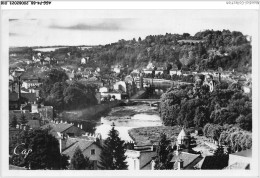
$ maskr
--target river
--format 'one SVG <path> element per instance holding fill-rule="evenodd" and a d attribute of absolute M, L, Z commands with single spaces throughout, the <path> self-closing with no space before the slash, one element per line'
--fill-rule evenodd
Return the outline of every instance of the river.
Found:
<path fill-rule="evenodd" d="M 112 127 L 113 122 L 115 124 L 115 128 L 119 133 L 119 135 L 122 140 L 129 141 L 133 141 L 129 135 L 128 132 L 129 129 L 141 127 L 157 126 L 161 126 L 162 124 L 160 117 L 157 112 L 157 107 L 151 107 L 145 104 L 141 104 L 141 105 L 117 107 L 112 109 L 108 116 L 103 117 L 102 116 L 100 120 L 101 124 L 96 127 L 96 133 L 100 133 L 103 139 L 106 139 L 108 136 L 108 134 Z"/>
<path fill-rule="evenodd" d="M 110 112 L 105 116 L 103 116 L 97 119 L 96 122 L 92 122 L 82 121 L 83 122 L 76 121 L 73 123 L 77 126 L 79 122 L 79 124 L 83 124 L 83 129 L 87 132 L 91 132 L 100 133 L 103 139 L 106 139 L 108 136 L 108 134 L 112 127 L 113 122 L 115 125 L 115 129 L 119 132 L 119 136 L 122 140 L 127 141 L 133 141 L 129 135 L 128 132 L 129 129 L 141 127 L 157 126 L 161 126 L 162 122 L 158 113 L 157 108 L 158 107 L 152 107 L 147 104 L 138 104 L 140 105 L 128 106 L 123 106 L 112 108 Z"/>

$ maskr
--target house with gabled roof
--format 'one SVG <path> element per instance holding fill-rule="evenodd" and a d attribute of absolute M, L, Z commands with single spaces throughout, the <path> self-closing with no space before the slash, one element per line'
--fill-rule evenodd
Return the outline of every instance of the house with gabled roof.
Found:
<path fill-rule="evenodd" d="M 94 140 L 84 138 L 86 137 L 80 138 L 71 138 L 69 137 L 63 140 L 62 141 L 63 148 L 62 149 L 62 154 L 69 156 L 69 163 L 72 158 L 77 148 L 79 148 L 84 156 L 85 157 L 89 158 L 89 159 L 92 164 L 92 169 L 96 170 L 97 169 L 98 169 L 100 158 L 100 156 L 102 149 L 99 143 L 94 141 Z"/>
<path fill-rule="evenodd" d="M 176 150 L 170 162 L 173 164 L 173 170 L 190 170 L 194 169 L 194 167 L 202 158 L 203 157 L 199 154 L 195 154 L 186 152 L 181 152 L 180 150 Z"/>

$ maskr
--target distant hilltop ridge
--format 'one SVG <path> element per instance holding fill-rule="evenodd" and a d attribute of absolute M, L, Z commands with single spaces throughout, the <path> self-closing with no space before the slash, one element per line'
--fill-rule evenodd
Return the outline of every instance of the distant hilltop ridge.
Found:
<path fill-rule="evenodd" d="M 89 57 L 88 66 L 95 67 L 110 68 L 111 65 L 119 64 L 128 68 L 128 70 L 132 70 L 146 67 L 148 63 L 152 61 L 157 66 L 163 66 L 167 63 L 173 64 L 194 70 L 207 70 L 209 69 L 216 70 L 220 67 L 224 70 L 234 70 L 242 72 L 251 72 L 252 60 L 252 55 L 251 36 L 245 35 L 238 31 L 234 31 L 224 30 L 220 31 L 208 30 L 197 32 L 193 37 L 189 33 L 177 34 L 166 33 L 165 35 L 152 35 L 146 36 L 143 40 L 139 37 L 138 39 L 126 40 L 122 39 L 117 42 L 104 45 L 93 46 L 89 45 L 73 46 L 54 46 L 57 47 L 66 47 L 66 49 L 58 49 L 47 55 L 51 55 L 58 59 L 61 58 L 70 61 L 80 61 L 82 57 Z M 31 51 L 37 47 L 27 47 L 23 48 L 10 48 L 10 53 L 22 52 L 33 53 L 33 51 Z M 64 56 L 64 54 L 71 54 L 68 56 Z M 41 48 L 47 48 L 46 46 Z"/>

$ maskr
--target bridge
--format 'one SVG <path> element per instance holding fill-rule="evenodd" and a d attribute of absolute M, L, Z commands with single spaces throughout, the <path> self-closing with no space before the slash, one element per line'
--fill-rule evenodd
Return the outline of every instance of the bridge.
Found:
<path fill-rule="evenodd" d="M 156 104 L 160 103 L 160 99 L 128 99 L 129 102 L 139 102 L 146 103 L 150 104 L 151 107 L 152 104 Z"/>
<path fill-rule="evenodd" d="M 138 102 L 160 102 L 160 99 L 129 99 L 129 101 Z"/>

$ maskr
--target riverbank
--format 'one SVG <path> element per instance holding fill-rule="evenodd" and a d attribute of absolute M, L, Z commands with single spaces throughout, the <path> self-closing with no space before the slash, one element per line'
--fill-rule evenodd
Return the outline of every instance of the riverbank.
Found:
<path fill-rule="evenodd" d="M 102 115 L 108 113 L 110 109 L 119 105 L 120 105 L 121 101 L 110 101 L 110 102 L 93 106 L 81 110 L 65 111 L 62 112 L 60 117 L 66 120 L 92 120 L 101 116 Z"/>
<path fill-rule="evenodd" d="M 96 127 L 96 133 L 100 133 L 104 139 L 107 138 L 107 135 L 113 123 L 115 124 L 115 128 L 119 133 L 119 135 L 123 140 L 128 141 L 133 141 L 129 135 L 127 131 L 133 128 L 144 127 L 157 126 L 161 126 L 162 122 L 159 116 L 159 114 L 157 110 L 157 107 L 151 107 L 147 104 L 140 104 L 142 105 L 125 106 L 121 106 L 112 108 L 110 112 L 105 116 L 101 118 L 100 122 L 101 124 Z"/>
<path fill-rule="evenodd" d="M 178 126 L 158 126 L 154 127 L 142 127 L 130 129 L 128 132 L 130 136 L 134 141 L 136 144 L 137 145 L 143 145 L 158 144 L 158 143 L 160 139 L 160 135 L 163 133 L 165 133 L 167 137 L 167 139 L 172 140 L 170 141 L 175 142 L 177 137 L 180 132 L 182 128 Z M 188 129 L 187 131 L 192 131 Z"/>
<path fill-rule="evenodd" d="M 105 118 L 108 120 L 123 119 L 131 119 L 131 117 L 137 114 L 142 114 L 155 115 L 159 115 L 157 108 L 158 107 L 151 107 L 147 104 L 142 104 L 142 105 L 135 106 L 137 105 L 129 106 L 124 106 L 116 107 L 112 108 L 110 112 L 109 112 Z"/>

